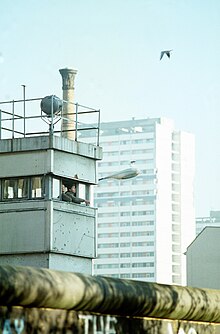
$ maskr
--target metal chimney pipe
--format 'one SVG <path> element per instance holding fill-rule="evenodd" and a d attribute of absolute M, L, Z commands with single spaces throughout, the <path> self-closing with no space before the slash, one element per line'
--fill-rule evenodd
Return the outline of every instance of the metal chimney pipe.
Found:
<path fill-rule="evenodd" d="M 74 82 L 75 76 L 77 73 L 77 71 L 73 69 L 65 68 L 64 69 L 60 69 L 59 71 L 62 77 L 63 101 L 68 101 L 63 103 L 63 118 L 62 122 L 61 131 L 63 132 L 63 136 L 70 139 L 75 140 L 76 136 L 75 131 L 72 131 L 76 128 L 75 124 L 74 107 L 73 101 L 74 103 Z"/>

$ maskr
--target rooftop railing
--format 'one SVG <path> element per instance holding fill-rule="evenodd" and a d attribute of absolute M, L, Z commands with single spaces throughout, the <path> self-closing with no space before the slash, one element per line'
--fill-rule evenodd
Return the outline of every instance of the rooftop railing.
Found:
<path fill-rule="evenodd" d="M 99 146 L 100 126 L 100 110 L 89 107 L 76 103 L 72 103 L 67 101 L 61 100 L 63 106 L 58 110 L 54 110 L 54 100 L 58 98 L 52 94 L 51 99 L 51 112 L 46 113 L 42 110 L 41 105 L 43 98 L 38 98 L 14 100 L 0 102 L 0 139 L 9 139 L 36 136 L 48 135 L 67 136 L 67 132 L 74 132 L 75 141 L 80 140 L 80 136 L 85 137 L 88 130 L 90 133 L 89 137 L 95 137 L 95 145 Z M 62 127 L 62 122 L 69 122 L 69 117 L 72 118 L 72 128 L 65 130 Z M 63 110 L 71 103 L 73 112 L 67 112 Z"/>

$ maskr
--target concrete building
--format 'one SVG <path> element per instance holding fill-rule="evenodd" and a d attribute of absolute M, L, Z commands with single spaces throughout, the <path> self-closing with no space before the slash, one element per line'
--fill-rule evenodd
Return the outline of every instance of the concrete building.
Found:
<path fill-rule="evenodd" d="M 219 267 L 220 259 L 220 227 L 206 226 L 187 248 L 186 256 L 187 260 L 187 285 L 194 287 L 216 289 L 220 289 L 220 271 Z"/>
<path fill-rule="evenodd" d="M 102 158 L 102 150 L 97 144 L 93 145 L 81 142 L 75 140 L 77 127 L 74 121 L 73 109 L 76 118 L 76 105 L 70 100 L 71 108 L 67 107 L 68 101 L 63 101 L 54 96 L 43 99 L 22 100 L 11 102 L 4 102 L 0 104 L 0 230 L 0 264 L 25 265 L 54 269 L 87 273 L 92 274 L 92 260 L 96 255 L 96 209 L 92 204 L 89 206 L 63 201 L 62 192 L 62 186 L 68 182 L 77 184 L 77 191 L 81 197 L 89 200 L 91 196 L 91 185 L 96 184 L 96 162 Z M 74 71 L 65 68 L 62 72 L 62 79 L 67 81 L 64 86 L 66 95 L 68 83 L 73 91 Z M 66 107 L 62 108 L 63 102 L 65 102 Z M 64 76 L 68 75 L 68 81 Z M 72 125 L 68 125 L 69 120 Z"/>
<path fill-rule="evenodd" d="M 215 227 L 220 226 L 220 211 L 210 211 L 210 215 L 207 217 L 197 217 L 196 220 L 196 235 L 200 234 L 201 231 L 207 226 Z"/>
<path fill-rule="evenodd" d="M 98 172 L 99 178 L 109 175 L 113 172 L 127 168 L 132 160 L 136 160 L 136 167 L 142 171 L 140 175 L 132 179 L 122 180 L 107 179 L 100 181 L 95 190 L 95 203 L 98 208 L 98 220 L 97 231 L 98 257 L 95 261 L 95 274 L 146 281 L 153 281 L 171 284 L 180 284 L 185 281 L 185 267 L 183 254 L 195 235 L 195 223 L 193 194 L 194 178 L 194 136 L 189 133 L 175 130 L 173 122 L 167 119 L 161 118 L 152 119 L 148 118 L 136 120 L 102 123 L 100 141 L 104 154 L 102 162 L 98 162 Z M 89 143 L 93 140 L 90 136 Z"/>

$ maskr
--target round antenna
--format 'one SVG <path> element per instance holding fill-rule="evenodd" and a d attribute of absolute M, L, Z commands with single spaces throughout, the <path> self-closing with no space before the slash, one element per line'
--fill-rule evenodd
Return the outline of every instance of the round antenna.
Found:
<path fill-rule="evenodd" d="M 52 117 L 52 114 L 55 115 L 59 114 L 62 110 L 63 103 L 61 99 L 54 95 L 52 95 L 44 97 L 41 101 L 40 108 L 41 106 L 41 111 L 43 111 L 48 117 Z"/>

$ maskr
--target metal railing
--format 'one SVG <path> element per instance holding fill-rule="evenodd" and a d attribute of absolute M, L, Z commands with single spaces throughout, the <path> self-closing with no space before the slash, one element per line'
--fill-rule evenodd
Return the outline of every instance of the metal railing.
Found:
<path fill-rule="evenodd" d="M 90 132 L 89 138 L 93 132 L 94 144 L 99 146 L 100 126 L 100 110 L 99 110 L 76 103 L 72 103 L 61 99 L 63 105 L 68 104 L 73 104 L 73 112 L 67 115 L 74 119 L 72 128 L 67 130 L 62 130 L 62 122 L 68 120 L 62 109 L 56 113 L 53 112 L 53 102 L 54 94 L 51 97 L 51 114 L 49 115 L 45 114 L 41 109 L 40 104 L 43 98 L 22 99 L 18 100 L 2 101 L 0 103 L 0 139 L 10 139 L 22 137 L 49 135 L 67 136 L 66 132 L 74 132 L 75 141 L 79 141 L 81 134 L 83 138 L 82 142 L 85 141 L 87 131 Z"/>

